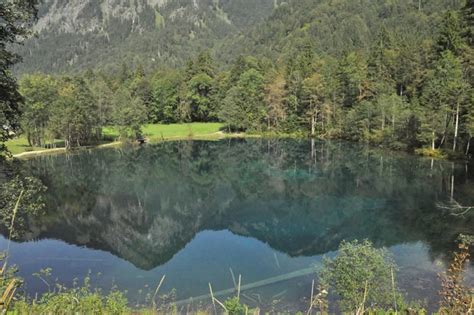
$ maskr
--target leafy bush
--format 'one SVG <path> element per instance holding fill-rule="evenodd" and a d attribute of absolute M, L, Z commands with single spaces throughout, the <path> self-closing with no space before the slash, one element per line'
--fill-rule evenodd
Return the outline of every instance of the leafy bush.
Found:
<path fill-rule="evenodd" d="M 415 150 L 415 153 L 421 156 L 429 157 L 439 159 L 443 159 L 447 157 L 445 155 L 441 150 L 437 149 L 425 148 L 422 148 Z"/>
<path fill-rule="evenodd" d="M 400 296 L 397 290 L 394 278 L 394 273 L 396 266 L 392 258 L 389 254 L 386 249 L 376 249 L 370 241 L 366 240 L 361 242 L 356 241 L 350 242 L 343 241 L 340 245 L 338 255 L 333 259 L 325 259 L 323 269 L 320 275 L 322 284 L 340 296 L 340 306 L 343 311 L 352 312 L 357 310 L 363 312 L 367 305 L 383 308 L 389 308 L 400 304 Z"/>
<path fill-rule="evenodd" d="M 245 305 L 240 303 L 240 301 L 238 297 L 234 297 L 226 300 L 224 304 L 226 308 L 229 315 L 241 315 L 246 314 L 246 307 Z"/>
<path fill-rule="evenodd" d="M 465 266 L 469 260 L 470 255 L 469 250 L 469 246 L 473 244 L 473 237 L 471 236 L 461 235 L 459 239 L 458 251 L 454 253 L 451 264 L 444 274 L 440 275 L 442 288 L 440 292 L 441 300 L 440 314 L 471 314 L 473 309 L 474 301 L 474 290 L 467 287 L 464 282 L 464 274 Z"/>
<path fill-rule="evenodd" d="M 90 278 L 86 277 L 83 286 L 70 289 L 57 285 L 59 289 L 45 294 L 38 300 L 30 301 L 24 299 L 17 302 L 13 305 L 12 312 L 20 314 L 128 314 L 132 311 L 128 307 L 128 301 L 123 292 L 113 289 L 110 293 L 106 294 L 97 289 L 91 289 L 90 284 Z"/>

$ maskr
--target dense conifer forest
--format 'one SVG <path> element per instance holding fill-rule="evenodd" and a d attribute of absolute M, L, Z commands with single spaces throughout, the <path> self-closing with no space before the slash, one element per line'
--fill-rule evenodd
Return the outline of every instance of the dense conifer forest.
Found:
<path fill-rule="evenodd" d="M 227 131 L 244 131 L 250 133 L 273 133 L 296 134 L 327 139 L 348 139 L 408 151 L 425 148 L 424 154 L 437 155 L 440 148 L 454 156 L 468 155 L 474 131 L 473 72 L 473 1 L 371 1 L 295 0 L 288 3 L 276 3 L 273 12 L 268 18 L 252 27 L 243 22 L 247 31 L 214 40 L 213 44 L 199 52 L 200 46 L 193 41 L 183 50 L 196 52 L 193 57 L 172 67 L 166 61 L 153 66 L 146 62 L 126 61 L 110 66 L 98 62 L 97 66 L 66 74 L 21 73 L 20 90 L 24 98 L 22 128 L 32 145 L 39 146 L 53 139 L 63 139 L 72 147 L 101 138 L 101 128 L 112 125 L 118 126 L 122 135 L 130 137 L 140 136 L 140 126 L 145 123 L 205 122 L 224 121 Z M 175 56 L 181 56 L 177 48 Z"/>

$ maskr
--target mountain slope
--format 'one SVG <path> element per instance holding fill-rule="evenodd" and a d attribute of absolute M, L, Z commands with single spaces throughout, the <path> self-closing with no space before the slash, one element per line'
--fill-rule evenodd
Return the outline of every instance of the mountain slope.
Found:
<path fill-rule="evenodd" d="M 271 14 L 274 7 L 274 0 L 132 0 L 104 0 L 99 2 L 92 0 L 46 0 L 39 9 L 39 18 L 35 28 L 37 36 L 29 40 L 19 49 L 24 58 L 23 63 L 18 66 L 17 71 L 21 73 L 34 71 L 51 72 L 71 72 L 91 67 L 116 65 L 125 62 L 132 64 L 142 63 L 146 67 L 156 67 L 160 65 L 173 66 L 180 65 L 199 50 L 210 49 L 221 39 L 243 31 L 258 24 Z"/>
<path fill-rule="evenodd" d="M 318 53 L 336 56 L 348 51 L 363 50 L 367 52 L 384 26 L 409 46 L 416 46 L 423 41 L 432 39 L 445 10 L 458 9 L 462 2 L 438 0 L 428 1 L 410 0 L 358 1 L 336 0 L 112 0 L 46 0 L 40 9 L 39 20 L 35 28 L 38 36 L 27 41 L 20 51 L 25 60 L 16 70 L 21 73 L 36 71 L 59 73 L 83 70 L 89 68 L 115 68 L 124 62 L 131 65 L 141 64 L 148 68 L 180 66 L 200 51 L 211 50 L 219 62 L 227 63 L 232 61 L 239 55 L 256 55 L 269 57 L 274 60 L 282 56 L 288 58 L 309 42 Z"/>
<path fill-rule="evenodd" d="M 264 55 L 273 59 L 277 58 L 284 54 L 296 50 L 310 41 L 315 50 L 321 54 L 339 55 L 344 52 L 361 50 L 368 51 L 383 28 L 400 35 L 408 46 L 412 43 L 419 43 L 426 39 L 433 38 L 445 10 L 450 9 L 459 9 L 462 2 L 438 0 L 429 1 L 407 0 L 376 1 L 368 0 L 353 1 L 341 0 L 290 0 L 282 2 L 264 22 L 250 29 L 246 36 L 239 36 L 222 44 L 217 51 L 218 58 L 224 58 L 231 52 L 235 54 L 253 54 Z"/>

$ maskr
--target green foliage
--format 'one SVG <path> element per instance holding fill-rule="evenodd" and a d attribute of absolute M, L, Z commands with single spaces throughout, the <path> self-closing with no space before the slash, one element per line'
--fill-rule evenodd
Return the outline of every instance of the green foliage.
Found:
<path fill-rule="evenodd" d="M 172 123 L 179 121 L 178 112 L 177 112 L 180 99 L 179 93 L 182 77 L 177 71 L 161 71 L 156 74 L 152 80 L 152 85 L 153 101 L 150 109 L 148 113 L 150 122 L 157 123 L 157 122 Z"/>
<path fill-rule="evenodd" d="M 142 63 L 145 69 L 156 68 L 161 66 L 174 67 L 185 65 L 188 59 L 193 58 L 201 51 L 215 46 L 215 54 L 220 55 L 219 44 L 264 21 L 272 12 L 275 0 L 261 0 L 257 2 L 250 0 L 201 0 L 196 4 L 192 1 L 144 1 L 129 3 L 114 2 L 107 6 L 101 6 L 101 2 L 86 0 L 78 5 L 70 2 L 56 5 L 46 2 L 41 5 L 39 17 L 48 20 L 53 15 L 69 21 L 69 31 L 65 32 L 64 23 L 52 23 L 39 32 L 38 36 L 26 42 L 21 51 L 25 61 L 16 68 L 23 73 L 40 71 L 50 73 L 76 72 L 97 66 L 105 70 L 115 69 L 124 62 L 132 67 Z M 151 5 L 158 2 L 163 4 L 159 6 Z M 79 12 L 71 17 L 70 12 Z M 88 26 L 88 30 L 84 30 L 84 24 Z"/>
<path fill-rule="evenodd" d="M 378 307 L 385 309 L 395 305 L 400 298 L 392 277 L 396 270 L 396 265 L 386 249 L 375 249 L 370 241 L 354 242 L 343 242 L 340 244 L 337 256 L 333 259 L 326 259 L 320 275 L 323 285 L 333 290 L 340 298 L 340 304 L 343 311 L 350 312 L 354 312 L 359 309 L 367 308 L 367 306 Z"/>
<path fill-rule="evenodd" d="M 420 118 L 427 131 L 425 138 L 431 137 L 431 143 L 432 149 L 435 149 L 435 141 L 439 135 L 446 136 L 448 131 L 447 128 L 449 124 L 453 125 L 454 117 L 450 115 L 456 111 L 457 107 L 464 103 L 467 97 L 466 93 L 469 87 L 464 78 L 460 60 L 449 50 L 441 54 L 440 60 L 435 63 L 434 68 L 429 74 L 422 95 L 422 101 L 425 106 L 425 116 Z"/>
<path fill-rule="evenodd" d="M 142 136 L 142 126 L 146 120 L 146 109 L 143 103 L 139 98 L 131 96 L 127 90 L 122 89 L 117 91 L 114 97 L 114 103 L 113 122 L 115 126 L 117 126 L 121 138 L 126 139 L 135 139 Z"/>
<path fill-rule="evenodd" d="M 190 117 L 189 117 L 191 121 L 201 121 L 212 120 L 213 116 L 215 113 L 215 103 L 214 96 L 215 92 L 214 81 L 212 77 L 205 73 L 201 73 L 192 77 L 188 83 L 188 89 L 186 97 L 186 100 L 190 109 Z"/>
<path fill-rule="evenodd" d="M 335 3 L 328 1 L 297 0 L 289 2 L 272 1 L 273 8 L 263 3 L 253 4 L 252 22 L 270 14 L 270 19 L 257 26 L 243 23 L 244 17 L 235 18 L 227 9 L 240 15 L 244 0 L 231 3 L 224 1 L 210 1 L 208 7 L 198 6 L 195 13 L 188 12 L 188 4 L 178 2 L 160 7 L 160 34 L 164 36 L 155 51 L 165 60 L 173 57 L 162 55 L 185 37 L 202 38 L 207 31 L 219 33 L 219 40 L 214 38 L 205 44 L 207 50 L 198 49 L 178 57 L 163 68 L 148 63 L 148 59 L 137 58 L 129 62 L 117 62 L 107 70 L 87 71 L 73 78 L 26 75 L 20 85 L 25 99 L 23 129 L 31 146 L 53 146 L 59 138 L 69 147 L 100 141 L 102 127 L 115 125 L 123 138 L 140 137 L 141 126 L 147 123 L 206 122 L 222 121 L 230 131 L 289 133 L 324 138 L 341 138 L 370 143 L 394 149 L 412 151 L 422 147 L 456 151 L 448 156 L 469 155 L 472 150 L 470 143 L 473 136 L 473 54 L 471 34 L 473 12 L 468 3 L 464 6 L 440 2 L 383 1 L 364 3 L 342 0 Z M 138 23 L 143 32 L 137 41 L 149 39 L 147 30 L 156 31 L 156 10 L 150 10 L 152 16 Z M 109 41 L 123 41 L 133 34 L 125 20 L 112 22 L 124 33 Z M 199 16 L 194 28 L 188 29 L 186 22 L 179 33 L 176 28 L 179 20 L 188 14 Z M 230 44 L 224 37 L 234 32 L 237 24 L 244 25 L 248 36 L 233 38 Z M 182 17 L 169 17 L 182 4 Z M 272 12 L 262 13 L 261 7 L 266 7 Z M 128 48 L 120 47 L 126 56 Z"/>
<path fill-rule="evenodd" d="M 70 289 L 66 288 L 57 283 L 54 290 L 44 294 L 38 299 L 31 301 L 24 299 L 16 302 L 13 306 L 12 312 L 22 314 L 116 314 L 130 314 L 131 310 L 128 306 L 128 301 L 123 292 L 114 289 L 108 293 L 104 293 L 99 290 L 91 288 L 90 282 L 90 278 L 86 277 L 83 284 Z M 38 275 L 46 282 L 45 278 L 50 275 L 50 270 L 44 270 Z M 53 287 L 51 283 L 50 289 Z"/>
<path fill-rule="evenodd" d="M 459 55 L 465 43 L 462 37 L 462 26 L 457 12 L 451 11 L 447 11 L 443 19 L 439 33 L 436 45 L 437 52 L 441 54 L 446 51 L 449 51 L 455 55 Z"/>
<path fill-rule="evenodd" d="M 349 53 L 341 60 L 339 71 L 339 80 L 340 80 L 343 104 L 348 107 L 354 106 L 360 100 L 364 99 L 364 84 L 367 79 L 367 64 L 363 57 L 356 53 Z"/>
<path fill-rule="evenodd" d="M 255 69 L 251 69 L 241 74 L 236 86 L 231 88 L 223 102 L 223 105 L 219 114 L 219 118 L 227 124 L 231 129 L 236 130 L 261 131 L 264 125 L 266 116 L 266 107 L 264 101 L 264 77 Z"/>
<path fill-rule="evenodd" d="M 0 223 L 8 228 L 11 237 L 15 237 L 22 234 L 25 226 L 28 225 L 28 219 L 43 214 L 45 205 L 43 193 L 46 191 L 46 188 L 40 180 L 36 178 L 18 175 L 7 181 L 1 185 L 0 196 Z"/>
<path fill-rule="evenodd" d="M 142 134 L 152 141 L 156 141 L 172 139 L 181 139 L 189 137 L 190 134 L 195 137 L 211 137 L 220 131 L 220 130 L 224 125 L 221 123 L 186 123 L 182 124 L 147 124 L 142 126 Z M 120 132 L 118 128 L 112 127 L 104 128 L 104 136 L 110 138 L 116 138 L 120 137 Z"/>
<path fill-rule="evenodd" d="M 438 159 L 442 159 L 446 157 L 446 156 L 442 151 L 438 149 L 425 148 L 421 148 L 414 151 L 419 155 L 422 156 L 429 157 Z"/>
<path fill-rule="evenodd" d="M 98 107 L 89 88 L 84 80 L 79 78 L 69 78 L 65 77 L 58 85 L 58 97 L 54 103 L 50 119 L 50 127 L 55 138 L 64 139 L 66 148 L 80 146 L 98 138 L 100 134 L 100 120 L 97 114 Z"/>
<path fill-rule="evenodd" d="M 53 109 L 54 103 L 58 98 L 58 94 L 57 81 L 53 77 L 35 74 L 29 75 L 23 77 L 20 83 L 20 92 L 24 99 L 22 122 L 21 126 L 27 137 L 30 146 L 36 146 L 40 147 L 45 145 L 47 140 L 50 136 L 48 128 L 49 120 Z"/>
<path fill-rule="evenodd" d="M 248 307 L 247 307 L 243 304 L 241 304 L 239 298 L 237 297 L 227 299 L 224 303 L 224 307 L 225 305 L 228 314 L 231 315 L 243 315 L 247 313 L 248 311 Z"/>
<path fill-rule="evenodd" d="M 6 152 L 5 142 L 10 139 L 19 131 L 21 110 L 20 106 L 22 102 L 22 98 L 18 90 L 16 79 L 11 73 L 11 69 L 14 64 L 18 62 L 19 56 L 11 51 L 12 46 L 22 42 L 29 34 L 29 28 L 33 19 L 36 15 L 36 0 L 21 0 L 17 1 L 2 1 L 0 4 L 0 14 L 1 18 L 0 25 L 0 159 Z"/>

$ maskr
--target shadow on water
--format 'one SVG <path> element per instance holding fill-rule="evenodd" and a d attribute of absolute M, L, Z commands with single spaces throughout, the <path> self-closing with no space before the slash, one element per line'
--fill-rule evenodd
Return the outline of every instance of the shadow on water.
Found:
<path fill-rule="evenodd" d="M 373 149 L 352 143 L 261 139 L 257 140 L 229 140 L 214 142 L 189 141 L 161 143 L 140 148 L 97 150 L 70 155 L 40 157 L 26 162 L 26 167 L 48 187 L 46 214 L 40 217 L 25 216 L 25 225 L 17 241 L 54 239 L 111 253 L 131 263 L 141 270 L 151 270 L 168 262 L 201 232 L 227 230 L 236 235 L 253 238 L 290 257 L 316 256 L 336 250 L 342 240 L 369 239 L 379 246 L 393 246 L 419 242 L 426 246 L 432 260 L 447 257 L 454 246 L 454 241 L 460 233 L 473 234 L 474 216 L 457 217 L 437 208 L 435 204 L 453 198 L 463 204 L 474 204 L 474 170 L 466 164 L 437 161 Z"/>

